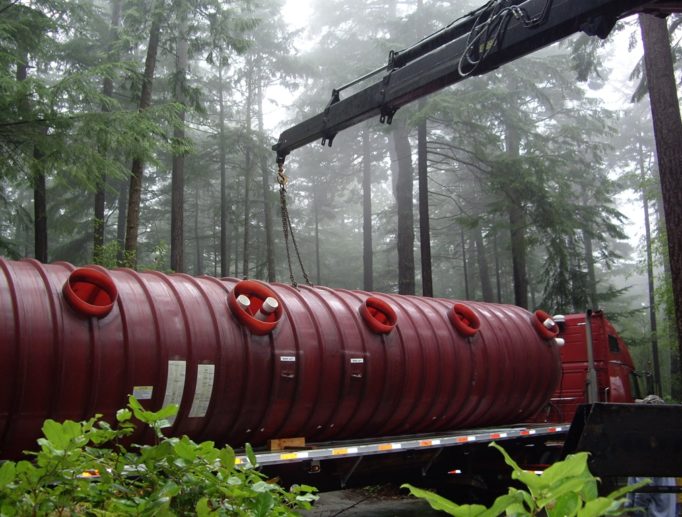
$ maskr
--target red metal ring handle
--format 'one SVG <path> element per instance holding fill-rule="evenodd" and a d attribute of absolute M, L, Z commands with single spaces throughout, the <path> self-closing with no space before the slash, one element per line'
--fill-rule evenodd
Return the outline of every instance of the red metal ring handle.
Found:
<path fill-rule="evenodd" d="M 101 318 L 110 313 L 117 299 L 118 294 L 116 286 L 110 276 L 105 272 L 92 268 L 80 268 L 73 271 L 65 283 L 62 290 L 64 297 L 73 309 L 84 315 Z"/>
<path fill-rule="evenodd" d="M 480 319 L 472 309 L 466 305 L 461 303 L 455 303 L 450 312 L 449 310 L 449 319 L 458 332 L 465 337 L 473 337 L 478 331 L 480 327 Z"/>
<path fill-rule="evenodd" d="M 239 321 L 243 325 L 248 328 L 251 333 L 261 336 L 271 333 L 276 327 L 283 313 L 282 305 L 276 294 L 267 286 L 259 282 L 251 280 L 243 280 L 236 284 L 234 288 L 228 293 L 228 305 L 231 311 Z M 255 316 L 267 298 L 274 298 L 278 303 L 277 308 L 264 320 L 257 319 Z M 242 295 L 247 296 L 251 303 L 248 309 L 243 309 L 238 302 L 237 298 Z"/>
<path fill-rule="evenodd" d="M 389 334 L 397 324 L 397 315 L 392 307 L 384 301 L 376 297 L 368 297 L 360 307 L 360 313 L 366 324 L 373 332 L 381 334 Z"/>
<path fill-rule="evenodd" d="M 548 340 L 552 339 L 557 337 L 559 333 L 559 326 L 555 323 L 551 328 L 547 328 L 544 324 L 545 321 L 549 319 L 551 320 L 551 316 L 544 311 L 540 310 L 536 310 L 532 319 L 533 325 L 542 338 Z"/>

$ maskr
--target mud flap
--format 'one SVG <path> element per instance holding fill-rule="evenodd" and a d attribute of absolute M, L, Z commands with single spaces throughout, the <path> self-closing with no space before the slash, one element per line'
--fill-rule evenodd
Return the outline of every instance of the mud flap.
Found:
<path fill-rule="evenodd" d="M 578 408 L 564 444 L 563 456 L 580 451 L 590 452 L 589 468 L 593 474 L 600 477 L 615 476 L 663 476 L 682 477 L 682 405 L 618 404 L 597 403 L 583 405 Z"/>

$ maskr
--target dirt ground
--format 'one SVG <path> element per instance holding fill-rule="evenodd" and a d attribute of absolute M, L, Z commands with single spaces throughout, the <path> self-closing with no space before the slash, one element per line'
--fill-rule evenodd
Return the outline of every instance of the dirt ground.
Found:
<path fill-rule="evenodd" d="M 446 514 L 433 510 L 425 501 L 406 495 L 397 488 L 391 485 L 383 485 L 378 487 L 341 490 L 321 493 L 319 499 L 312 510 L 301 513 L 306 517 L 333 517 L 337 516 L 346 517 L 353 516 L 384 517 L 441 516 Z"/>

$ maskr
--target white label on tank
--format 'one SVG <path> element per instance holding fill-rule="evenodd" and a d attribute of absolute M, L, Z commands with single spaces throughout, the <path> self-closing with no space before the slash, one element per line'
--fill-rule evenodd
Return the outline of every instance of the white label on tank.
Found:
<path fill-rule="evenodd" d="M 188 416 L 191 418 L 201 418 L 206 415 L 211 399 L 214 384 L 215 368 L 214 364 L 199 364 L 197 372 L 196 388 L 191 408 Z"/>
<path fill-rule="evenodd" d="M 351 364 L 363 364 L 364 362 L 364 358 L 351 358 L 350 361 Z"/>
<path fill-rule="evenodd" d="M 170 360 L 168 363 L 168 368 L 167 381 L 163 405 L 163 407 L 173 404 L 180 406 L 183 397 L 186 374 L 186 361 L 174 360 Z M 177 417 L 173 416 L 168 418 L 168 421 L 172 424 Z"/>
<path fill-rule="evenodd" d="M 153 386 L 134 386 L 133 391 L 133 396 L 138 400 L 148 400 L 152 399 L 153 393 Z"/>
<path fill-rule="evenodd" d="M 283 362 L 296 362 L 296 357 L 294 356 L 281 356 L 280 361 Z"/>

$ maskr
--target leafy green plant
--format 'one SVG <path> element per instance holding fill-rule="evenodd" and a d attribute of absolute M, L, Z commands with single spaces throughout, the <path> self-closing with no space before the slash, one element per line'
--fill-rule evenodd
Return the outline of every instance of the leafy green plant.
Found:
<path fill-rule="evenodd" d="M 503 455 L 506 463 L 512 468 L 512 479 L 521 482 L 528 490 L 509 488 L 508 493 L 498 497 L 489 509 L 482 505 L 459 505 L 434 493 L 406 484 L 401 486 L 410 490 L 411 494 L 427 501 L 433 508 L 457 517 L 494 517 L 499 515 L 530 516 L 545 514 L 549 517 L 593 517 L 605 515 L 620 515 L 627 512 L 625 494 L 647 484 L 648 480 L 619 489 L 604 497 L 598 496 L 597 479 L 590 472 L 587 464 L 588 454 L 583 452 L 571 455 L 564 460 L 553 464 L 540 475 L 522 469 L 518 465 L 500 445 L 492 443 Z"/>
<path fill-rule="evenodd" d="M 256 459 L 250 445 L 246 449 L 250 465 L 236 467 L 235 452 L 228 446 L 218 449 L 213 442 L 195 443 L 187 437 L 165 437 L 163 431 L 177 411 L 177 406 L 169 406 L 157 412 L 146 411 L 134 397 L 130 397 L 128 408 L 117 411 L 115 427 L 98 417 L 82 422 L 46 420 L 43 426 L 44 437 L 38 440 L 39 448 L 32 461 L 4 462 L 0 468 L 0 516 L 29 515 L 146 515 L 163 516 L 195 514 L 199 516 L 260 516 L 295 515 L 296 510 L 309 509 L 316 498 L 314 487 L 294 486 L 289 490 L 270 482 L 255 467 Z M 136 429 L 135 419 L 151 429 L 155 438 L 155 445 L 123 446 Z"/>

